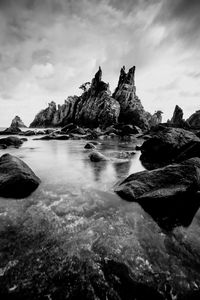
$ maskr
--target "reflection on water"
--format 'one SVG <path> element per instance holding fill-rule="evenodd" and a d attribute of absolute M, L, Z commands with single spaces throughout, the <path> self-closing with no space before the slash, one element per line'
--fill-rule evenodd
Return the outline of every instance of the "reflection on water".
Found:
<path fill-rule="evenodd" d="M 24 160 L 42 180 L 42 183 L 39 189 L 42 190 L 52 191 L 56 193 L 63 193 L 83 188 L 87 189 L 93 188 L 105 191 L 112 189 L 112 187 L 117 181 L 130 174 L 144 169 L 139 160 L 139 153 L 136 153 L 131 159 L 124 162 L 108 161 L 97 163 L 91 162 L 88 157 L 90 150 L 84 149 L 85 141 L 43 141 L 30 139 L 19 149 L 12 148 L 1 150 L 1 155 L 8 152 Z M 98 145 L 96 149 L 106 155 L 110 155 L 112 151 L 134 150 L 134 143 L 128 143 L 113 141 L 105 141 Z"/>

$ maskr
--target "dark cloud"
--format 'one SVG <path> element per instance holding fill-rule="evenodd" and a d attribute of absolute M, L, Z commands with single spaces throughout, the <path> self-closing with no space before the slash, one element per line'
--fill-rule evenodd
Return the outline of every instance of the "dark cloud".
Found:
<path fill-rule="evenodd" d="M 200 10 L 200 0 L 163 0 L 159 11 L 156 19 L 154 20 L 164 26 L 166 26 L 168 31 L 166 35 L 167 39 L 170 40 L 176 41 L 176 39 L 180 40 L 185 43 L 192 47 L 196 44 L 200 42 L 200 20 L 199 16 Z"/>

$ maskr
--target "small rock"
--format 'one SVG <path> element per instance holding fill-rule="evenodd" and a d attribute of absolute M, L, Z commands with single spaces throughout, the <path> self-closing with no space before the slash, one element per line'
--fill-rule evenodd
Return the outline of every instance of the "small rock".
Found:
<path fill-rule="evenodd" d="M 94 151 L 90 153 L 89 156 L 90 160 L 93 162 L 107 161 L 108 159 L 108 158 L 104 156 L 104 155 L 97 151 Z"/>
<path fill-rule="evenodd" d="M 87 143 L 84 147 L 86 149 L 95 149 L 96 147 L 93 143 L 89 142 L 91 143 Z"/>

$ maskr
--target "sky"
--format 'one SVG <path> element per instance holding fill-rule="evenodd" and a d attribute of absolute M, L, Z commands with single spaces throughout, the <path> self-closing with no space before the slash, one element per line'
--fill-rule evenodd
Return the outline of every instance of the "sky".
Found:
<path fill-rule="evenodd" d="M 118 80 L 120 69 L 124 64 L 127 70 L 134 65 L 136 66 L 136 82 L 137 94 L 146 110 L 153 113 L 157 110 L 163 110 L 163 120 L 171 118 L 176 104 L 183 108 L 185 118 L 200 108 L 200 0 L 74 0 L 0 0 L 0 126 L 9 126 L 15 115 L 19 115 L 27 126 L 33 120 L 35 115 L 51 101 L 62 104 L 69 95 L 80 95 L 79 86 L 86 81 L 90 81 L 100 65 L 103 72 L 103 80 L 110 83 L 111 92 L 115 90 Z"/>

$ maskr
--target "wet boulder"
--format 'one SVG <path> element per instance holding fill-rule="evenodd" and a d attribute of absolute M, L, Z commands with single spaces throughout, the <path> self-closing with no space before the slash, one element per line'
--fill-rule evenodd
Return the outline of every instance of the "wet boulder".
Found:
<path fill-rule="evenodd" d="M 0 140 L 0 145 L 12 146 L 17 147 L 21 146 L 23 144 L 23 140 L 19 138 L 12 136 L 8 136 L 10 137 L 2 138 Z"/>
<path fill-rule="evenodd" d="M 149 161 L 164 162 L 168 163 L 173 160 L 176 160 L 176 157 L 192 142 L 200 143 L 200 139 L 193 133 L 189 131 L 183 129 L 177 128 L 171 128 L 163 127 L 153 134 L 153 136 L 144 142 L 141 147 L 142 156 L 141 157 L 142 162 Z"/>
<path fill-rule="evenodd" d="M 94 151 L 90 153 L 89 156 L 90 160 L 93 162 L 97 162 L 104 161 L 108 160 L 108 158 L 99 152 L 98 151 Z"/>
<path fill-rule="evenodd" d="M 22 198 L 26 197 L 32 193 L 40 184 L 40 180 L 34 173 L 27 164 L 18 158 L 9 154 L 5 154 L 0 157 L 0 196 L 10 198 Z"/>
<path fill-rule="evenodd" d="M 91 142 L 87 143 L 84 147 L 86 149 L 94 149 L 97 147 L 92 143 Z"/>
<path fill-rule="evenodd" d="M 144 210 L 148 212 L 158 224 L 162 228 L 169 230 L 178 225 L 189 226 L 200 205 L 200 197 L 199 193 L 200 187 L 200 158 L 193 158 L 178 164 L 174 164 L 161 168 L 150 171 L 147 170 L 133 174 L 128 177 L 115 187 L 115 191 L 122 199 L 129 201 L 138 202 Z"/>
<path fill-rule="evenodd" d="M 138 202 L 142 201 L 161 200 L 168 200 L 169 198 L 173 198 L 182 194 L 183 195 L 187 193 L 196 193 L 200 188 L 200 158 L 192 158 L 179 164 L 174 164 L 161 168 L 150 171 L 147 170 L 133 174 L 128 177 L 124 180 L 116 187 L 115 192 L 125 199 L 130 201 L 134 201 Z"/>

